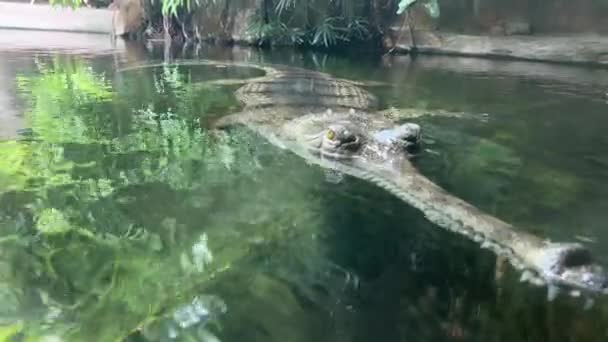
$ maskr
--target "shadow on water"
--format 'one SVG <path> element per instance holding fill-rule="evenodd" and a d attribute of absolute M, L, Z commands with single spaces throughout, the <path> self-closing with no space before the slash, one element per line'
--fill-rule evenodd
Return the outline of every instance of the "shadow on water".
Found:
<path fill-rule="evenodd" d="M 5 53 L 11 63 L 24 66 L 7 78 L 17 77 L 26 108 L 16 107 L 26 118 L 27 135 L 0 143 L 0 220 L 2 252 L 0 267 L 0 336 L 36 337 L 62 335 L 78 340 L 126 338 L 133 341 L 195 340 L 202 341 L 509 341 L 598 342 L 607 339 L 608 310 L 603 301 L 589 311 L 569 298 L 547 303 L 545 289 L 518 282 L 518 274 L 472 242 L 429 224 L 420 213 L 365 181 L 327 173 L 239 128 L 219 138 L 200 128 L 208 118 L 236 111 L 239 106 L 231 94 L 235 87 L 217 88 L 200 85 L 202 79 L 255 76 L 251 71 L 199 67 L 151 68 L 114 74 L 116 68 L 161 59 L 162 53 L 138 49 L 135 54 L 82 58 L 50 53 Z M 422 119 L 426 152 L 417 162 L 421 172 L 460 197 L 524 229 L 556 239 L 584 238 L 601 258 L 608 258 L 602 247 L 608 242 L 604 227 L 608 176 L 604 170 L 606 105 L 596 97 L 608 80 L 583 69 L 504 62 L 418 58 L 415 63 L 398 58 L 372 56 L 353 59 L 306 53 L 207 48 L 197 54 L 189 50 L 184 57 L 272 62 L 308 67 L 348 78 L 389 81 L 391 86 L 372 89 L 386 106 L 408 106 L 490 113 L 485 122 L 447 119 Z"/>

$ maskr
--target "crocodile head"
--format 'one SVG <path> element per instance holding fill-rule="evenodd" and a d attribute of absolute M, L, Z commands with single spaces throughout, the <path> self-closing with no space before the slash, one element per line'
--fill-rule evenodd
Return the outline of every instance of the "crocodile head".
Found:
<path fill-rule="evenodd" d="M 548 285 L 550 300 L 561 290 L 576 296 L 584 294 L 585 298 L 608 293 L 608 273 L 591 258 L 591 253 L 581 245 L 573 243 L 548 243 L 537 237 L 518 230 L 451 195 L 420 174 L 410 162 L 410 158 L 420 145 L 421 132 L 419 124 L 407 123 L 391 127 L 389 122 L 381 120 L 371 115 L 362 115 L 352 112 L 348 114 L 315 114 L 299 118 L 290 122 L 284 127 L 286 136 L 295 139 L 297 147 L 306 152 L 303 156 L 322 166 L 333 168 L 356 177 L 365 179 L 382 187 L 420 210 L 433 222 L 448 229 L 470 237 L 499 254 L 504 255 L 523 272 L 532 283 Z"/>
<path fill-rule="evenodd" d="M 589 294 L 608 294 L 608 276 L 603 268 L 593 260 L 593 256 L 588 249 L 578 243 L 547 243 L 545 247 L 529 253 L 530 262 L 538 265 L 537 269 L 540 277 L 548 283 L 549 289 L 548 297 L 551 301 L 556 296 L 559 291 L 564 289 L 569 290 L 571 295 L 578 296 L 582 293 Z"/>
<path fill-rule="evenodd" d="M 364 160 L 372 160 L 376 163 L 380 161 L 395 161 L 405 157 L 409 157 L 411 153 L 417 150 L 420 144 L 421 137 L 420 132 L 420 126 L 413 123 L 408 123 L 392 128 L 384 129 L 376 132 L 371 136 L 366 135 L 356 127 L 337 122 L 328 125 L 327 129 L 318 134 L 312 136 L 308 146 L 312 147 L 311 151 L 316 153 L 320 156 L 338 160 L 343 159 L 364 158 Z"/>
<path fill-rule="evenodd" d="M 317 115 L 305 116 L 292 121 L 287 124 L 287 135 L 298 141 L 297 145 L 302 147 L 316 157 L 328 161 L 338 161 L 350 165 L 359 164 L 358 169 L 362 171 L 376 170 L 395 171 L 400 172 L 402 165 L 419 150 L 421 139 L 421 127 L 414 123 L 407 123 L 387 126 L 385 122 L 381 120 L 376 121 L 372 120 L 356 121 L 364 117 L 356 115 L 353 111 L 342 116 L 329 112 L 323 115 Z"/>

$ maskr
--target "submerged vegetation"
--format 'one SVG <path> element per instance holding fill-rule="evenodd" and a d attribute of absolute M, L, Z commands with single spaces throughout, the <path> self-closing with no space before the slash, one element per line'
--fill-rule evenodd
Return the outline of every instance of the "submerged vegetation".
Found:
<path fill-rule="evenodd" d="M 37 75 L 19 76 L 18 85 L 29 106 L 25 115 L 29 128 L 18 140 L 0 141 L 0 241 L 3 257 L 0 266 L 0 335 L 3 341 L 47 341 L 56 337 L 62 341 L 181 340 L 218 341 L 218 334 L 236 334 L 223 331 L 220 320 L 228 314 L 252 320 L 249 310 L 256 309 L 236 302 L 225 293 L 249 291 L 248 287 L 237 286 L 252 281 L 256 304 L 266 308 L 275 303 L 291 303 L 290 309 L 303 320 L 319 320 L 300 309 L 290 287 L 298 287 L 320 311 L 334 309 L 324 296 L 341 297 L 348 272 L 326 260 L 314 227 L 323 227 L 319 201 L 310 198 L 308 181 L 320 176 L 315 169 L 295 168 L 287 179 L 285 168 L 263 168 L 270 161 L 292 165 L 295 157 L 271 148 L 246 131 L 233 131 L 230 135 L 210 134 L 200 120 L 226 111 L 236 105 L 229 91 L 191 81 L 194 74 L 177 66 L 165 65 L 146 73 L 126 72 L 111 81 L 79 59 L 38 59 Z M 291 260 L 289 265 L 277 263 L 288 250 Z M 259 322 L 269 329 L 274 320 Z M 281 340 L 295 333 L 289 329 Z M 324 287 L 321 294 L 311 289 Z M 238 329 L 252 329 L 246 324 Z M 288 288 L 283 281 L 293 284 Z"/>
<path fill-rule="evenodd" d="M 546 304 L 546 291 L 519 284 L 518 274 L 503 270 L 493 256 L 457 236 L 434 227 L 409 207 L 363 181 L 324 172 L 238 128 L 227 134 L 213 134 L 205 129 L 205 121 L 238 109 L 230 87 L 215 87 L 198 81 L 230 75 L 229 69 L 169 65 L 119 72 L 110 76 L 95 70 L 86 58 L 37 58 L 35 72 L 17 77 L 17 86 L 28 107 L 24 114 L 28 128 L 15 140 L 0 141 L 0 297 L 0 341 L 205 341 L 254 341 L 417 340 L 474 339 L 504 341 L 547 340 L 552 336 L 568 336 L 583 342 L 603 341 L 608 306 L 599 304 L 586 314 L 564 300 Z M 537 127 L 545 127 L 547 117 L 555 117 L 555 106 L 542 113 L 535 109 L 524 121 L 539 120 L 534 127 L 515 119 L 476 124 L 447 118 L 424 119 L 425 152 L 416 165 L 451 191 L 495 214 L 526 223 L 538 220 L 541 229 L 563 230 L 568 239 L 579 231 L 563 229 L 567 209 L 580 205 L 593 212 L 594 190 L 575 170 L 590 171 L 576 158 L 572 160 L 545 147 L 559 145 L 574 155 L 599 140 L 603 133 L 580 129 L 589 141 L 585 147 L 571 129 L 581 118 L 573 118 L 557 136 L 547 138 Z M 409 68 L 410 82 L 406 87 L 386 87 L 383 100 L 398 105 L 431 108 L 449 104 L 455 110 L 474 111 L 480 96 L 505 96 L 480 78 L 466 80 Z M 510 93 L 523 99 L 507 108 L 518 113 L 538 100 L 539 90 L 526 82 L 505 80 Z M 313 34 L 286 32 L 322 45 L 335 42 L 320 29 Z M 339 32 L 344 22 L 328 20 L 326 30 Z M 503 102 L 489 108 L 492 113 L 506 112 Z M 563 145 L 564 135 L 574 139 Z M 295 9 L 286 5 L 283 15 Z"/>
<path fill-rule="evenodd" d="M 108 81 L 81 62 L 55 61 L 38 62 L 40 76 L 19 78 L 19 88 L 29 98 L 30 109 L 26 114 L 30 130 L 22 140 L 0 142 L 0 189 L 4 205 L 0 215 L 0 225 L 3 260 L 0 272 L 0 292 L 3 304 L 1 336 L 19 336 L 31 342 L 55 335 L 78 341 L 90 339 L 94 330 L 96 339 L 107 341 L 122 339 L 136 330 L 146 332 L 161 323 L 167 326 L 157 333 L 178 335 L 186 333 L 211 334 L 205 327 L 226 310 L 222 300 L 204 292 L 201 285 L 225 268 L 241 250 L 226 248 L 216 253 L 212 251 L 206 230 L 185 232 L 181 219 L 164 217 L 155 222 L 153 217 L 127 214 L 137 208 L 137 188 L 150 184 L 165 184 L 176 193 L 231 181 L 224 170 L 240 160 L 230 147 L 239 137 L 213 143 L 200 128 L 195 117 L 184 117 L 189 112 L 180 110 L 179 116 L 169 111 L 155 112 L 154 105 L 134 111 L 128 118 L 108 120 L 114 100 L 120 102 Z M 185 90 L 181 81 L 169 67 L 158 82 Z M 187 176 L 191 172 L 204 173 L 204 177 Z M 243 164 L 238 169 L 245 173 L 248 167 Z M 200 103 L 202 109 L 214 103 Z M 185 330 L 196 325 L 194 332 Z M 204 162 L 205 167 L 193 167 Z"/>

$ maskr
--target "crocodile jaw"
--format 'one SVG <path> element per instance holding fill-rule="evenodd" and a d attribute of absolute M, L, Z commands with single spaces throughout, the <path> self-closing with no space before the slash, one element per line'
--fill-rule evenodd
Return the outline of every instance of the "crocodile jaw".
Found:
<path fill-rule="evenodd" d="M 322 137 L 326 127 L 335 122 L 337 116 L 329 112 L 327 115 L 316 115 L 295 120 L 282 127 L 279 134 L 293 143 L 293 151 L 323 167 L 328 167 L 369 181 L 387 190 L 411 205 L 422 211 L 429 220 L 442 227 L 468 237 L 508 259 L 517 269 L 522 271 L 522 280 L 528 280 L 535 285 L 548 285 L 549 299 L 554 298 L 561 290 L 568 291 L 573 296 L 579 296 L 583 294 L 588 298 L 607 293 L 608 275 L 602 267 L 591 260 L 588 251 L 578 244 L 546 242 L 539 238 L 517 230 L 506 223 L 490 216 L 444 191 L 423 176 L 413 167 L 404 153 L 382 147 L 383 140 L 370 133 L 371 124 L 362 131 L 364 142 L 358 152 L 342 155 L 335 153 L 328 153 L 322 149 Z M 350 120 L 341 116 L 342 124 Z"/>
<path fill-rule="evenodd" d="M 524 263 L 532 266 L 533 270 L 538 273 L 540 277 L 546 281 L 549 288 L 548 298 L 552 301 L 560 290 L 569 290 L 571 295 L 577 296 L 582 293 L 589 296 L 593 296 L 603 294 L 608 294 L 608 274 L 605 269 L 598 264 L 592 261 L 590 254 L 583 246 L 577 243 L 564 243 L 546 242 L 545 246 L 541 248 L 532 249 L 522 254 L 524 258 Z"/>

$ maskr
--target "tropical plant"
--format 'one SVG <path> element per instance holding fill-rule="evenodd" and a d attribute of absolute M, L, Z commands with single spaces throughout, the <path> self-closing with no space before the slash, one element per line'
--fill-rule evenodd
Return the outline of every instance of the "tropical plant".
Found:
<path fill-rule="evenodd" d="M 401 14 L 405 12 L 410 10 L 414 5 L 419 4 L 423 6 L 433 18 L 438 18 L 440 14 L 440 10 L 438 0 L 400 0 L 398 7 L 397 14 Z"/>
<path fill-rule="evenodd" d="M 371 4 L 365 1 L 325 0 L 279 0 L 275 3 L 271 0 L 263 0 L 260 4 L 256 15 L 250 17 L 247 29 L 247 33 L 253 41 L 259 45 L 305 45 L 329 48 L 331 46 L 358 41 L 365 41 L 371 38 L 374 30 L 368 20 L 370 16 L 369 9 Z M 177 34 L 188 40 L 193 36 L 200 38 L 196 22 L 193 18 L 199 9 L 209 12 L 207 16 L 223 16 L 230 5 L 221 0 L 145 0 L 146 17 L 152 32 L 155 28 L 164 33 L 165 38 L 170 41 L 172 36 Z M 84 0 L 50 0 L 53 5 L 76 8 L 85 4 Z"/>
<path fill-rule="evenodd" d="M 290 28 L 284 23 L 276 20 L 266 23 L 261 16 L 251 16 L 247 29 L 248 33 L 251 37 L 259 46 L 277 44 L 285 44 L 300 45 L 305 42 L 305 32 L 298 28 Z"/>
<path fill-rule="evenodd" d="M 178 11 L 184 9 L 188 12 L 192 11 L 196 6 L 201 6 L 201 0 L 161 0 L 161 10 L 162 14 L 166 16 L 171 15 L 177 17 L 178 15 Z M 151 1 L 154 3 L 154 0 Z M 215 2 L 214 0 L 210 1 Z"/>
<path fill-rule="evenodd" d="M 49 0 L 49 3 L 53 6 L 57 6 L 74 8 L 78 8 L 85 4 L 84 0 Z"/>
<path fill-rule="evenodd" d="M 282 0 L 276 5 L 274 13 L 269 14 L 262 11 L 251 17 L 248 27 L 248 32 L 251 38 L 259 45 L 303 45 L 328 48 L 345 43 L 368 40 L 372 35 L 369 23 L 363 16 L 354 15 L 354 9 L 350 7 L 338 9 L 331 9 L 321 12 L 314 7 L 318 4 L 312 2 L 289 0 Z M 349 14 L 343 16 L 342 11 Z"/>

